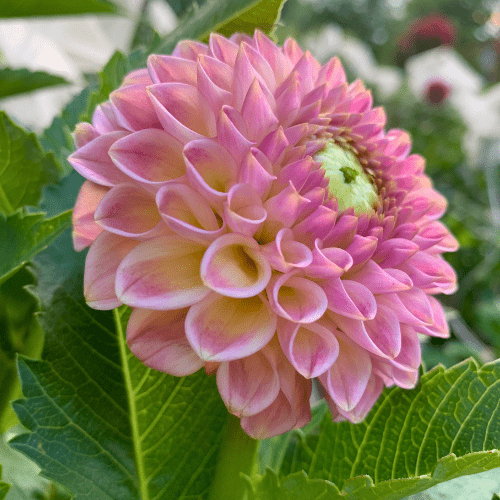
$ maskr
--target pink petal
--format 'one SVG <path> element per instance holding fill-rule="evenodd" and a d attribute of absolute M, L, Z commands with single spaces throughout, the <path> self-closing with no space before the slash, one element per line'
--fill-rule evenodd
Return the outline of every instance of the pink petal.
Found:
<path fill-rule="evenodd" d="M 92 119 L 92 124 L 93 126 L 99 134 L 105 134 L 119 130 L 125 130 L 118 123 L 111 103 L 109 101 L 97 106 L 93 114 Z"/>
<path fill-rule="evenodd" d="M 255 43 L 260 53 L 266 60 L 273 71 L 277 85 L 280 85 L 292 69 L 292 65 L 279 48 L 267 37 L 259 30 L 255 30 L 254 35 Z"/>
<path fill-rule="evenodd" d="M 444 312 L 442 305 L 440 304 L 438 300 L 431 296 L 426 296 L 431 306 L 433 318 L 432 325 L 428 326 L 414 326 L 414 329 L 420 333 L 427 335 L 432 336 L 443 338 L 448 338 L 450 334 L 449 332 L 449 328 Z"/>
<path fill-rule="evenodd" d="M 204 55 L 208 53 L 208 48 L 206 44 L 197 41 L 189 40 L 183 40 L 178 42 L 173 52 L 172 51 L 172 56 L 191 60 L 196 61 L 199 54 Z"/>
<path fill-rule="evenodd" d="M 77 124 L 73 133 L 73 138 L 77 149 L 82 147 L 96 138 L 100 135 L 98 131 L 89 123 L 82 122 Z"/>
<path fill-rule="evenodd" d="M 76 251 L 80 251 L 89 246 L 97 237 L 102 231 L 101 227 L 94 222 L 94 213 L 98 205 L 109 189 L 109 188 L 96 184 L 90 181 L 85 181 L 80 189 L 72 214 L 72 218 L 73 230 L 72 234 L 74 247 Z"/>
<path fill-rule="evenodd" d="M 111 186 L 131 180 L 114 165 L 108 153 L 109 150 L 116 141 L 127 135 L 126 132 L 117 131 L 108 133 L 100 136 L 83 146 L 69 156 L 68 160 L 75 170 L 87 179 L 104 186 Z"/>
<path fill-rule="evenodd" d="M 249 44 L 243 42 L 242 47 L 248 60 L 252 67 L 256 72 L 261 79 L 265 86 L 271 93 L 275 92 L 277 86 L 275 77 L 270 65 L 262 55 Z"/>
<path fill-rule="evenodd" d="M 417 244 L 406 239 L 400 238 L 393 238 L 380 243 L 374 256 L 374 260 L 380 265 L 385 268 L 388 267 L 393 267 L 398 265 L 405 261 L 417 252 L 419 248 Z"/>
<path fill-rule="evenodd" d="M 124 258 L 131 250 L 137 246 L 137 241 L 110 233 L 105 231 L 99 235 L 91 246 L 86 258 L 84 277 L 84 292 L 85 298 L 89 306 L 95 309 L 106 310 L 113 309 L 123 304 L 117 297 L 115 291 L 115 280 L 118 266 Z"/>
<path fill-rule="evenodd" d="M 159 310 L 179 309 L 197 303 L 209 294 L 210 290 L 203 285 L 199 270 L 205 247 L 185 239 L 177 235 L 167 235 L 151 239 L 140 244 L 129 253 L 119 266 L 116 279 L 116 292 L 121 301 L 132 307 L 138 307 Z"/>
<path fill-rule="evenodd" d="M 212 79 L 213 78 L 225 87 L 226 84 L 224 76 L 219 74 L 215 71 L 209 71 L 218 65 L 221 67 L 225 67 L 232 78 L 232 71 L 228 66 L 214 59 L 205 56 L 203 60 L 208 62 L 208 64 L 202 65 L 200 60 L 198 61 L 197 68 L 197 86 L 200 93 L 204 96 L 214 112 L 217 113 L 224 106 L 232 103 L 232 97 L 231 93 L 217 85 Z M 221 78 L 216 77 L 221 76 Z"/>
<path fill-rule="evenodd" d="M 266 259 L 260 251 L 258 243 L 251 237 L 236 233 L 230 233 L 220 237 L 208 247 L 202 261 L 200 271 L 204 284 L 220 294 L 237 298 L 253 297 L 263 291 L 271 277 L 271 268 Z"/>
<path fill-rule="evenodd" d="M 121 85 L 124 86 L 142 84 L 151 85 L 149 84 L 153 83 L 151 79 L 148 71 L 145 67 L 141 69 L 138 69 L 131 72 L 125 76 Z"/>
<path fill-rule="evenodd" d="M 350 254 L 344 250 L 335 247 L 329 248 L 322 248 L 321 239 L 316 239 L 312 253 L 313 258 L 312 262 L 305 270 L 306 275 L 309 277 L 322 279 L 331 278 L 338 278 L 348 270 L 352 265 L 352 258 Z"/>
<path fill-rule="evenodd" d="M 268 159 L 261 151 L 255 148 L 251 148 L 244 158 L 239 169 L 238 178 L 238 183 L 245 183 L 251 185 L 257 192 L 261 198 L 267 197 L 272 186 L 273 181 L 277 178 L 272 173 L 272 168 Z"/>
<path fill-rule="evenodd" d="M 293 231 L 297 238 L 305 244 L 312 246 L 315 240 L 319 239 L 322 240 L 331 230 L 335 223 L 337 216 L 337 211 L 331 209 L 321 204 L 315 211 L 293 227 Z"/>
<path fill-rule="evenodd" d="M 203 362 L 192 349 L 184 333 L 184 325 L 187 309 L 168 311 L 153 311 L 145 309 L 135 308 L 131 314 L 127 326 L 127 343 L 132 353 L 150 368 L 179 377 L 186 376 L 196 372 L 203 366 Z"/>
<path fill-rule="evenodd" d="M 268 360 L 262 350 L 256 353 L 241 359 L 221 363 L 217 371 L 217 387 L 224 402 L 230 412 L 240 417 L 255 415 L 271 405 L 279 394 L 280 388 L 278 375 L 275 366 Z"/>
<path fill-rule="evenodd" d="M 280 318 L 278 322 L 278 336 L 280 344 L 285 354 L 290 362 L 301 375 L 308 379 L 317 377 L 330 368 L 338 356 L 338 343 L 334 334 L 336 328 L 329 329 L 323 324 L 317 322 L 309 324 L 298 324 Z"/>
<path fill-rule="evenodd" d="M 328 303 L 326 294 L 319 285 L 307 279 L 293 275 L 297 272 L 292 270 L 292 272 L 273 278 L 269 284 L 267 291 L 270 302 L 275 312 L 284 318 L 297 323 L 312 323 L 319 319 L 326 311 Z"/>
<path fill-rule="evenodd" d="M 387 294 L 378 296 L 377 301 L 393 309 L 400 322 L 416 326 L 423 325 L 432 325 L 432 309 L 427 296 L 422 290 L 415 288 L 395 294 Z"/>
<path fill-rule="evenodd" d="M 235 183 L 236 173 L 236 166 L 234 160 L 226 149 L 214 140 L 208 139 L 193 140 L 184 147 L 184 154 L 188 177 L 194 189 L 204 196 L 210 204 L 218 208 L 222 208 L 223 203 L 227 198 L 227 194 L 231 186 Z"/>
<path fill-rule="evenodd" d="M 161 216 L 170 228 L 179 235 L 203 245 L 208 245 L 213 241 L 224 233 L 226 229 L 224 225 L 220 228 L 216 217 L 212 209 L 201 195 L 185 184 L 174 183 L 170 183 L 160 188 L 156 196 L 156 202 Z"/>
<path fill-rule="evenodd" d="M 94 215 L 95 220 L 101 227 L 110 232 L 123 236 L 142 239 L 151 236 L 154 230 L 160 230 L 159 224 L 161 219 L 156 206 L 154 198 L 151 194 L 134 184 L 130 183 L 123 183 L 112 188 L 104 197 L 99 204 Z"/>
<path fill-rule="evenodd" d="M 418 371 L 421 361 L 421 354 L 420 341 L 416 332 L 411 326 L 401 324 L 401 350 L 398 356 L 392 360 L 389 360 L 390 364 L 399 369 L 405 371 Z"/>
<path fill-rule="evenodd" d="M 154 54 L 149 56 L 147 64 L 152 81 L 155 84 L 173 82 L 185 83 L 196 87 L 197 78 L 196 62 L 184 58 L 162 55 L 156 55 Z"/>
<path fill-rule="evenodd" d="M 356 234 L 353 239 L 352 243 L 345 250 L 351 255 L 353 262 L 353 266 L 359 265 L 364 263 L 371 258 L 375 251 L 377 247 L 378 242 L 378 238 L 371 236 L 363 236 Z"/>
<path fill-rule="evenodd" d="M 202 359 L 209 361 L 230 361 L 248 356 L 258 351 L 268 343 L 275 333 L 277 320 L 276 316 L 263 296 L 258 296 L 242 299 L 223 296 L 216 293 L 210 293 L 205 299 L 191 307 L 186 318 L 186 335 L 193 348 Z"/>
<path fill-rule="evenodd" d="M 241 113 L 243 118 L 246 122 L 248 127 L 248 138 L 252 141 L 259 142 L 270 132 L 275 129 L 279 122 L 272 110 L 265 96 L 257 79 L 254 79 L 246 95 L 242 106 Z"/>
<path fill-rule="evenodd" d="M 108 152 L 110 156 L 119 169 L 135 180 L 148 184 L 159 185 L 169 181 L 181 178 L 186 173 L 182 150 L 183 146 L 179 141 L 163 130 L 153 129 L 146 129 L 131 134 L 115 142 Z"/>
<path fill-rule="evenodd" d="M 370 356 L 364 349 L 339 333 L 337 337 L 339 345 L 339 353 L 337 358 L 333 365 L 327 372 L 320 376 L 320 381 L 325 388 L 328 394 L 340 409 L 347 412 L 353 409 L 360 401 L 365 391 L 372 372 Z"/>
<path fill-rule="evenodd" d="M 265 245 L 261 246 L 261 251 L 263 252 L 271 266 L 278 271 L 285 273 L 295 268 L 304 268 L 311 264 L 313 258 L 312 253 L 308 247 L 300 242 L 294 241 L 293 236 L 293 232 L 288 228 L 283 228 L 278 232 L 274 241 Z"/>
<path fill-rule="evenodd" d="M 221 145 L 230 152 L 238 166 L 248 154 L 253 144 L 241 132 L 230 119 L 227 113 L 228 107 L 223 107 L 219 114 L 217 125 L 217 138 Z"/>
<path fill-rule="evenodd" d="M 224 219 L 230 229 L 234 232 L 243 234 L 252 237 L 259 227 L 265 220 L 267 216 L 267 211 L 263 208 L 261 198 L 253 186 L 243 183 L 233 185 L 229 191 L 227 200 L 224 204 Z"/>
<path fill-rule="evenodd" d="M 164 129 L 184 144 L 190 141 L 204 137 L 215 137 L 216 129 L 215 116 L 209 104 L 196 88 L 182 83 L 166 83 L 149 86 L 148 91 L 159 119 Z"/>
<path fill-rule="evenodd" d="M 117 121 L 124 128 L 131 131 L 136 131 L 149 128 L 160 128 L 161 126 L 150 99 L 146 90 L 147 85 L 143 84 L 120 87 L 109 95 Z"/>
<path fill-rule="evenodd" d="M 359 282 L 332 277 L 319 283 L 326 294 L 328 301 L 328 309 L 343 316 L 358 320 L 374 319 L 377 309 L 377 304 L 373 295 L 369 289 Z"/>
<path fill-rule="evenodd" d="M 391 269 L 383 269 L 377 264 L 373 260 L 369 260 L 360 270 L 352 274 L 349 273 L 349 278 L 358 282 L 366 286 L 373 294 L 387 293 L 391 293 L 410 289 L 413 284 L 410 278 L 403 272 L 402 274 L 400 271 Z"/>
<path fill-rule="evenodd" d="M 210 33 L 209 44 L 211 54 L 222 62 L 232 67 L 233 67 L 237 56 L 238 50 L 238 45 L 227 39 L 221 35 L 214 33 Z"/>

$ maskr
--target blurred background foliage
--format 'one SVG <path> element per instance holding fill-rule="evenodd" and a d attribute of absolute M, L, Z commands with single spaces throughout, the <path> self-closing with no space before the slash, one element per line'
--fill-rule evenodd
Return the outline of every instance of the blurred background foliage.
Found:
<path fill-rule="evenodd" d="M 360 77 L 373 92 L 375 105 L 385 106 L 388 128 L 408 129 L 413 141 L 413 151 L 427 158 L 426 169 L 437 189 L 448 198 L 449 208 L 443 220 L 460 242 L 460 250 L 445 256 L 458 273 L 460 288 L 456 294 L 439 298 L 445 305 L 451 331 L 450 339 L 423 338 L 422 351 L 426 370 L 440 363 L 449 367 L 470 356 L 483 363 L 500 356 L 500 0 L 287 0 L 274 36 L 280 42 L 291 35 L 323 62 L 336 55 L 342 60 L 351 81 Z M 10 3 L 1 2 L 0 18 L 0 110 L 6 110 L 20 125 L 39 133 L 42 147 L 49 151 L 52 142 L 72 145 L 68 130 L 59 126 L 62 120 L 73 127 L 78 118 L 71 109 L 78 107 L 78 99 L 49 126 L 68 101 L 88 85 L 97 86 L 97 73 L 117 49 L 127 52 L 152 46 L 176 27 L 192 16 L 205 0 L 84 0 L 52 0 L 46 3 L 44 12 L 36 12 L 40 2 L 22 2 L 24 11 L 9 10 Z M 27 289 L 36 278 L 24 267 L 0 286 L 0 382 L 16 378 L 14 360 L 16 352 L 39 357 L 42 347 L 42 333 L 34 317 L 38 305 Z M 64 494 L 41 479 L 28 487 L 12 489 L 7 498 L 65 498 Z M 0 432 L 16 422 L 12 412 L 1 412 L 20 391 L 14 382 L 8 392 L 0 393 Z M 0 442 L 0 462 L 9 462 L 8 453 L 13 453 Z M 4 475 L 17 485 L 8 471 L 4 466 Z M 69 150 L 59 152 L 61 162 Z"/>

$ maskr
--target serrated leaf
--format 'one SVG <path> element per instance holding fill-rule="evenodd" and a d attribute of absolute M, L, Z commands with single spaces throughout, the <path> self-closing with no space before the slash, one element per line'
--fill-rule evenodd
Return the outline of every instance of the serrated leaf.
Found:
<path fill-rule="evenodd" d="M 10 485 L 1 481 L 0 482 L 0 500 L 3 500 L 7 494 L 10 488 Z M 0 464 L 0 480 L 2 476 L 2 467 Z"/>
<path fill-rule="evenodd" d="M 67 211 L 49 219 L 45 219 L 45 213 L 28 213 L 23 209 L 7 217 L 0 215 L 0 233 L 2 237 L 0 241 L 0 284 L 11 276 L 29 260 L 49 245 L 71 224 L 71 211 Z"/>
<path fill-rule="evenodd" d="M 19 208 L 28 205 L 36 205 L 40 198 L 42 186 L 57 181 L 59 174 L 59 170 L 53 156 L 43 151 L 35 135 L 14 124 L 4 112 L 0 112 L 0 212 L 9 215 Z"/>
<path fill-rule="evenodd" d="M 14 438 L 11 445 L 37 462 L 44 476 L 61 483 L 78 499 L 166 499 L 207 498 L 214 471 L 222 429 L 228 414 L 218 394 L 214 379 L 201 371 L 189 377 L 177 378 L 147 368 L 129 352 L 125 342 L 125 327 L 130 310 L 124 307 L 112 312 L 94 311 L 86 306 L 82 294 L 81 267 L 76 266 L 75 271 L 55 293 L 49 308 L 41 317 L 46 338 L 43 361 L 19 360 L 19 370 L 25 399 L 15 402 L 14 408 L 22 424 L 32 432 Z"/>
<path fill-rule="evenodd" d="M 76 2 L 73 0 L 45 0 L 41 2 L 38 0 L 24 0 L 22 1 L 4 1 L 0 2 L 0 18 L 22 17 L 64 15 L 91 13 L 114 13 L 118 11 L 117 7 L 108 0 L 80 0 Z"/>
<path fill-rule="evenodd" d="M 4 98 L 10 96 L 22 93 L 30 92 L 37 89 L 65 84 L 70 83 L 60 76 L 54 75 L 40 71 L 31 71 L 25 68 L 18 69 L 4 68 L 0 68 L 0 98 Z"/>
<path fill-rule="evenodd" d="M 438 367 L 423 375 L 417 387 L 411 391 L 398 388 L 386 389 L 364 422 L 356 425 L 345 422 L 334 424 L 328 415 L 324 418 L 320 435 L 307 437 L 299 443 L 290 458 L 285 460 L 281 468 L 281 474 L 303 470 L 312 478 L 325 479 L 345 489 L 348 498 L 371 499 L 379 498 L 398 499 L 454 478 L 500 467 L 500 435 L 500 411 L 498 404 L 500 397 L 500 359 L 479 368 L 472 359 L 446 370 Z"/>

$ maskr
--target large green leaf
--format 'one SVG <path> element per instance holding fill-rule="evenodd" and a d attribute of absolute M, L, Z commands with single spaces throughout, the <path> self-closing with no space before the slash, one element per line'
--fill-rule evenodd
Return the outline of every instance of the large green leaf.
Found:
<path fill-rule="evenodd" d="M 60 76 L 54 75 L 40 71 L 33 72 L 25 68 L 18 69 L 4 68 L 0 68 L 0 98 L 4 98 L 10 96 L 22 93 L 30 92 L 36 89 L 70 83 Z"/>
<path fill-rule="evenodd" d="M 27 213 L 24 209 L 7 216 L 0 215 L 0 233 L 2 237 L 0 241 L 0 284 L 11 276 L 29 260 L 53 242 L 69 225 L 71 221 L 71 211 L 67 211 L 49 219 L 45 219 L 45 213 Z"/>
<path fill-rule="evenodd" d="M 0 2 L 0 18 L 42 16 L 64 15 L 73 14 L 96 13 L 113 13 L 118 11 L 117 7 L 112 3 L 107 0 L 46 0 L 42 1 L 36 0 L 24 0 L 20 1 L 4 1 Z"/>
<path fill-rule="evenodd" d="M 43 151 L 35 135 L 14 124 L 4 112 L 0 112 L 0 212 L 9 215 L 19 208 L 28 205 L 36 205 L 40 198 L 42 187 L 46 184 L 57 181 L 59 174 L 59 170 L 53 156 Z"/>
<path fill-rule="evenodd" d="M 7 494 L 10 488 L 10 485 L 0 481 L 0 500 L 3 500 Z M 0 464 L 0 477 L 1 479 L 2 468 Z"/>
<path fill-rule="evenodd" d="M 112 313 L 92 310 L 86 306 L 82 294 L 81 267 L 75 266 L 75 271 L 54 294 L 50 306 L 43 316 L 42 325 L 46 334 L 43 361 L 20 359 L 19 368 L 24 399 L 14 403 L 14 408 L 21 422 L 30 432 L 13 439 L 12 446 L 37 462 L 44 476 L 61 483 L 78 499 L 106 500 L 127 499 L 207 499 L 214 472 L 220 439 L 227 412 L 218 394 L 214 379 L 201 371 L 189 377 L 177 378 L 147 368 L 129 352 L 125 342 L 125 330 L 129 309 L 123 307 Z"/>
<path fill-rule="evenodd" d="M 396 500 L 456 477 L 500 467 L 500 435 L 500 360 L 480 367 L 471 359 L 446 370 L 438 367 L 423 375 L 417 387 L 411 391 L 398 388 L 385 390 L 365 421 L 357 425 L 345 422 L 334 425 L 328 415 L 323 419 L 320 435 L 306 436 L 296 443 L 292 453 L 287 453 L 277 469 L 284 475 L 304 470 L 310 479 L 325 479 L 344 489 L 345 498 L 369 499 L 384 498 Z"/>

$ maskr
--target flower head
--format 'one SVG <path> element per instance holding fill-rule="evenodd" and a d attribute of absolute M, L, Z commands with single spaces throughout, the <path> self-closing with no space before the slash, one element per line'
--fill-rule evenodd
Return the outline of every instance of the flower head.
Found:
<path fill-rule="evenodd" d="M 107 310 L 125 303 L 133 308 L 127 328 L 127 341 L 131 351 L 149 367 L 181 377 L 205 367 L 206 373 L 215 373 L 219 392 L 230 412 L 240 417 L 243 429 L 254 438 L 268 437 L 305 424 L 310 418 L 311 379 L 319 380 L 335 420 L 362 421 L 385 385 L 415 386 L 420 360 L 418 333 L 446 338 L 448 331 L 441 306 L 432 295 L 455 291 L 457 277 L 440 254 L 457 249 L 456 241 L 438 220 L 447 206 L 424 173 L 424 159 L 410 153 L 410 136 L 402 130 L 384 130 L 386 117 L 382 108 L 373 108 L 371 94 L 359 80 L 349 85 L 337 57 L 322 66 L 290 38 L 281 49 L 257 30 L 253 38 L 237 34 L 228 39 L 213 33 L 208 45 L 192 41 L 181 41 L 170 56 L 151 55 L 146 69 L 130 73 L 108 101 L 97 108 L 90 123 L 80 123 L 75 130 L 76 151 L 68 160 L 85 178 L 74 211 L 74 245 L 78 251 L 90 245 L 85 267 L 84 292 L 90 307 Z"/>

